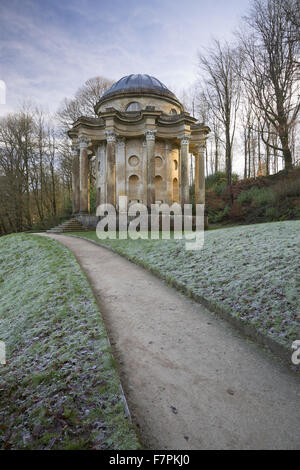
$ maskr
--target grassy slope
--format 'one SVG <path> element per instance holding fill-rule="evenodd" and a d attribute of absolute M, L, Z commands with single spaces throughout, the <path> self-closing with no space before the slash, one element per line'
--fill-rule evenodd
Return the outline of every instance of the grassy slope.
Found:
<path fill-rule="evenodd" d="M 262 176 L 240 180 L 233 184 L 233 205 L 230 211 L 229 202 L 230 197 L 226 182 L 226 177 L 225 173 L 219 172 L 206 178 L 206 209 L 208 213 L 209 224 L 248 224 L 274 221 L 293 220 L 300 220 L 300 168 L 298 167 L 287 173 L 283 171 L 273 175 L 266 176 Z"/>
<path fill-rule="evenodd" d="M 300 315 L 299 308 L 300 288 L 299 265 L 300 221 L 290 221 L 235 227 L 205 232 L 205 240 L 204 249 L 200 251 L 186 251 L 184 245 L 184 240 L 106 240 L 101 242 L 134 261 L 151 268 L 172 284 L 172 280 L 177 280 L 187 291 L 201 295 L 217 305 L 221 304 L 230 310 L 232 315 L 252 324 L 264 334 L 268 335 L 278 342 L 286 345 L 290 348 L 293 340 L 300 338 Z M 99 242 L 95 232 L 80 233 L 79 235 Z"/>
<path fill-rule="evenodd" d="M 0 339 L 6 341 L 7 355 L 7 366 L 0 366 L 0 448 L 26 449 L 138 449 L 139 445 L 134 431 L 125 416 L 118 379 L 103 322 L 89 284 L 72 254 L 64 247 L 54 241 L 37 236 L 18 234 L 0 238 Z"/>

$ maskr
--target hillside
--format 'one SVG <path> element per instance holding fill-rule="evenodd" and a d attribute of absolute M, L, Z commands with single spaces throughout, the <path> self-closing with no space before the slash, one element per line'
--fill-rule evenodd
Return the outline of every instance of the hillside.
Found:
<path fill-rule="evenodd" d="M 224 174 L 220 172 L 218 174 L 210 176 L 206 179 L 206 208 L 210 226 L 217 224 L 247 224 L 274 221 L 291 220 L 300 219 L 300 167 L 288 173 L 283 171 L 274 175 L 264 176 L 242 180 L 235 180 L 233 187 L 233 194 L 234 200 L 232 208 L 230 208 L 229 201 L 229 192 L 226 186 L 226 179 Z"/>
<path fill-rule="evenodd" d="M 0 244 L 0 340 L 5 341 L 7 365 L 0 365 L 1 406 L 0 411 L 0 449 L 138 449 L 139 445 L 135 433 L 125 415 L 119 381 L 102 318 L 88 282 L 71 252 L 59 244 L 43 237 L 19 234 L 2 237 Z"/>

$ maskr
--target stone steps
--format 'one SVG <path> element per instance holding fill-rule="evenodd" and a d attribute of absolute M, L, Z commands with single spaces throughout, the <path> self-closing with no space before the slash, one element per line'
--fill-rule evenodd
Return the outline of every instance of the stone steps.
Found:
<path fill-rule="evenodd" d="M 74 232 L 85 231 L 87 230 L 77 219 L 73 218 L 61 224 L 48 230 L 47 231 L 47 232 L 52 233 L 57 233 Z"/>

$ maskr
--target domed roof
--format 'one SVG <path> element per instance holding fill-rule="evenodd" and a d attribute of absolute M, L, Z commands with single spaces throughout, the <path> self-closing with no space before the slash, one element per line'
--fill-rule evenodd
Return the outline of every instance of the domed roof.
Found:
<path fill-rule="evenodd" d="M 160 81 L 156 78 L 152 76 L 145 74 L 131 74 L 123 77 L 119 80 L 108 90 L 101 96 L 101 100 L 109 95 L 113 93 L 124 93 L 136 91 L 139 92 L 150 92 L 152 91 L 156 93 L 167 95 L 171 97 L 176 99 L 175 95 Z"/>

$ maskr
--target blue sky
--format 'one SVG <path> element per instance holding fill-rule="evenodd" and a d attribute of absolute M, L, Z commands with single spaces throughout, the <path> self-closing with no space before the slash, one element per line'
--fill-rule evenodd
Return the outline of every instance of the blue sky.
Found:
<path fill-rule="evenodd" d="M 100 75 L 117 80 L 123 76 L 132 73 L 147 73 L 155 76 L 176 92 L 191 85 L 195 81 L 197 74 L 197 50 L 207 46 L 211 38 L 230 39 L 240 17 L 247 12 L 249 1 L 245 0 L 108 0 L 0 0 L 0 79 L 5 81 L 7 88 L 7 102 L 5 106 L 0 104 L 0 115 L 14 110 L 25 100 L 29 99 L 51 111 L 55 111 L 64 97 L 72 97 L 78 87 L 91 77 Z"/>

